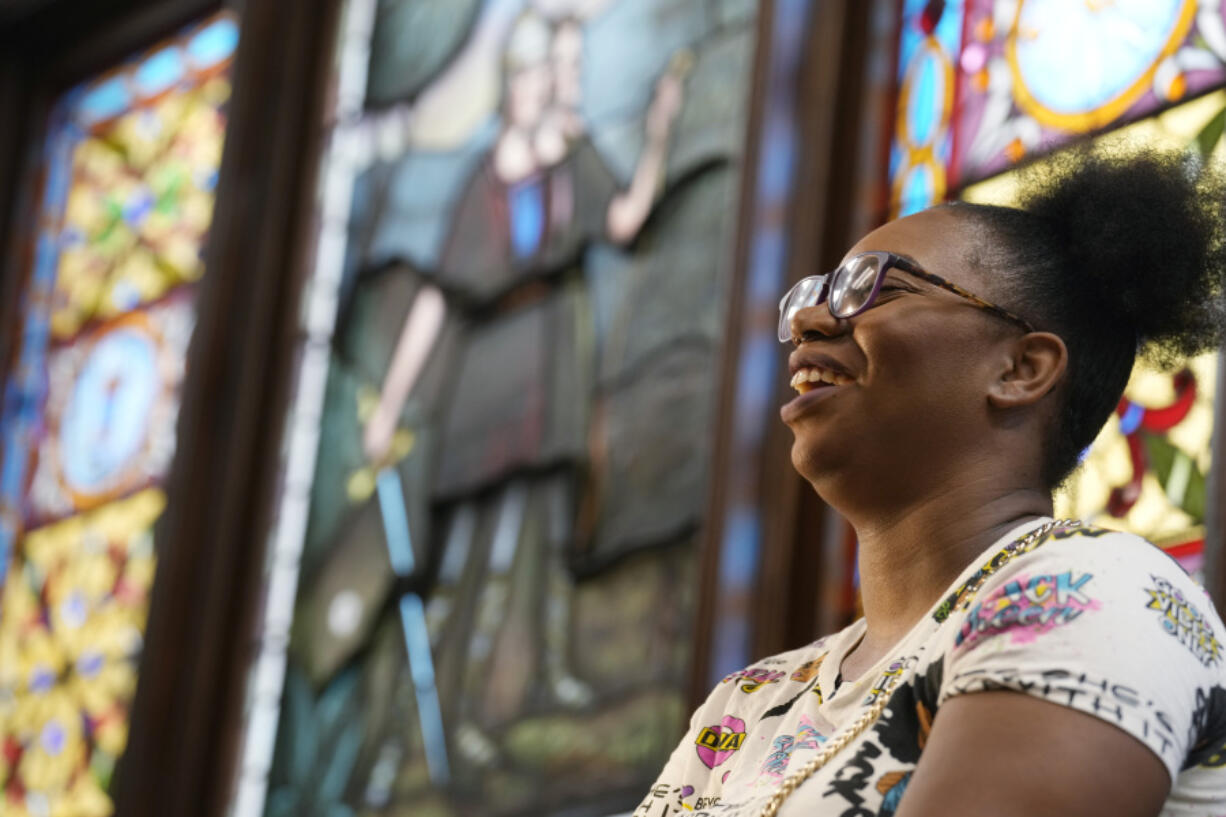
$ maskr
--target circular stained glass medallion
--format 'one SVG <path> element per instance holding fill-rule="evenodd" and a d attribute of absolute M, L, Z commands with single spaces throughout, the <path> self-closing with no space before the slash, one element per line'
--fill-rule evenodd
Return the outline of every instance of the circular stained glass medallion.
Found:
<path fill-rule="evenodd" d="M 1149 89 L 1154 71 L 1161 60 L 1175 50 L 1188 34 L 1197 9 L 1196 0 L 1019 0 L 1017 17 L 1007 39 L 1007 56 L 1013 74 L 1015 99 L 1020 107 L 1044 125 L 1071 131 L 1086 131 L 1107 125 L 1118 118 Z"/>
<path fill-rule="evenodd" d="M 127 473 L 137 465 L 145 448 L 156 403 L 163 390 L 157 340 L 147 328 L 136 322 L 126 322 L 103 334 L 94 344 L 80 364 L 59 424 L 59 453 L 65 486 L 80 499 L 102 498 L 123 487 Z"/>

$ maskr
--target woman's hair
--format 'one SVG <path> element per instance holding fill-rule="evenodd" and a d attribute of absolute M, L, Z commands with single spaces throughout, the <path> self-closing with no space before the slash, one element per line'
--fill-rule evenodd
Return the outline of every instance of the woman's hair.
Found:
<path fill-rule="evenodd" d="M 1069 356 L 1067 375 L 1057 394 L 1061 409 L 1054 412 L 1044 450 L 1042 477 L 1049 488 L 1057 487 L 1077 467 L 1082 452 L 1091 443 L 1118 403 L 1139 352 L 1164 365 L 1215 347 L 1223 338 L 1226 316 L 1222 298 L 1226 274 L 1226 181 L 1212 165 L 1186 152 L 1141 151 L 1124 154 L 1080 149 L 1058 156 L 1025 176 L 1018 208 L 971 204 L 951 205 L 985 230 L 973 263 L 1003 281 L 1004 305 L 1065 340 Z"/>

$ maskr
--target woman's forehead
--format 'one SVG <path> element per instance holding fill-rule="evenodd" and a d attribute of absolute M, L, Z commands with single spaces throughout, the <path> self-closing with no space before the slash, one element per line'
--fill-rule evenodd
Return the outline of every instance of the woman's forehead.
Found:
<path fill-rule="evenodd" d="M 921 268 L 973 291 L 987 283 L 979 272 L 968 262 L 975 254 L 976 230 L 971 222 L 952 208 L 934 208 L 889 222 L 866 235 L 849 250 L 844 260 L 862 252 L 873 251 L 887 251 L 913 259 Z"/>

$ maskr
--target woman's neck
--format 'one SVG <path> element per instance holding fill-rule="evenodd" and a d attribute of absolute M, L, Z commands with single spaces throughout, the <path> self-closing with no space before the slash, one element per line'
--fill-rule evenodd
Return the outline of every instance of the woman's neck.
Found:
<path fill-rule="evenodd" d="M 861 596 L 867 626 L 863 640 L 842 668 L 848 680 L 874 664 L 912 629 L 966 567 L 988 547 L 1018 525 L 1053 512 L 1049 493 L 1035 489 L 963 483 L 886 512 L 879 508 L 873 514 L 849 516 L 859 540 L 859 569 Z"/>

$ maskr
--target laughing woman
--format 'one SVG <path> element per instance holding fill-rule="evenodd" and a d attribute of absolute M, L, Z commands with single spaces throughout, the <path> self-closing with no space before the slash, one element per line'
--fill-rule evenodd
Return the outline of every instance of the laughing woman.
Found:
<path fill-rule="evenodd" d="M 1068 476 L 1117 404 L 1139 351 L 1167 360 L 1213 348 L 1222 341 L 1226 243 L 1226 185 L 1215 173 L 1176 154 L 1119 156 L 1076 154 L 1048 173 L 1017 209 L 963 204 L 941 206 L 885 225 L 851 247 L 838 270 L 801 281 L 781 303 L 780 339 L 795 346 L 789 360 L 797 395 L 781 412 L 794 434 L 792 463 L 823 499 L 848 519 L 857 533 L 864 617 L 842 631 L 727 677 L 694 715 L 687 733 L 635 814 L 802 815 L 809 817 L 1130 817 L 1226 815 L 1226 634 L 1208 596 L 1167 555 L 1138 537 L 1053 518 L 1052 491 Z"/>

